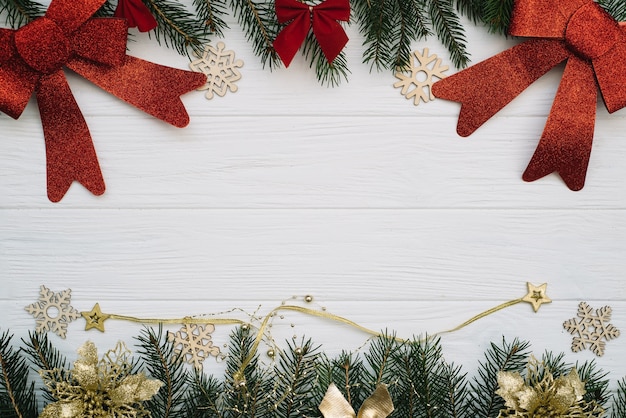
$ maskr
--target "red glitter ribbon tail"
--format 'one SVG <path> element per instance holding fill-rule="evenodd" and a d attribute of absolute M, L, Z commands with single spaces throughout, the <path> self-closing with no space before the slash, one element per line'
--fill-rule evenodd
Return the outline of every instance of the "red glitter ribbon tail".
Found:
<path fill-rule="evenodd" d="M 37 100 L 44 132 L 46 148 L 47 164 L 47 179 L 48 196 L 51 202 L 59 202 L 66 193 L 74 180 L 78 181 L 93 194 L 100 195 L 105 192 L 105 186 L 97 157 L 87 125 L 67 83 L 64 73 L 60 70 L 41 79 L 37 93 Z"/>
<path fill-rule="evenodd" d="M 583 189 L 592 146 L 597 102 L 597 87 L 593 70 L 589 63 L 573 56 L 568 61 L 543 133 L 536 150 L 523 176 L 524 181 L 534 181 L 556 171 L 562 177 L 568 188 L 575 191 Z"/>
<path fill-rule="evenodd" d="M 189 122 L 189 117 L 180 97 L 183 94 L 199 88 L 206 83 L 206 75 L 199 73 L 181 70 L 160 65 L 126 55 L 123 65 L 111 67 L 105 67 L 88 60 L 76 57 L 67 66 L 99 87 L 151 115 L 177 127 L 185 127 Z"/>
<path fill-rule="evenodd" d="M 449 77 L 440 80 L 433 85 L 432 92 L 436 97 L 462 103 L 457 127 L 457 131 L 460 136 L 468 136 L 472 133 L 510 102 L 536 80 L 570 55 L 562 41 L 541 39 L 527 41 Z"/>

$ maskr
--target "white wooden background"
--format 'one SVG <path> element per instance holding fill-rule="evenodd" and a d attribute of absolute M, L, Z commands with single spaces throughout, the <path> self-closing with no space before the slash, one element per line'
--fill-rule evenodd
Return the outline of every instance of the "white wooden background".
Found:
<path fill-rule="evenodd" d="M 300 54 L 289 69 L 264 71 L 233 17 L 224 41 L 245 62 L 238 92 L 208 101 L 200 91 L 183 96 L 192 124 L 179 130 L 144 114 L 77 77 L 70 76 L 70 84 L 89 125 L 107 185 L 107 193 L 97 198 L 75 183 L 60 204 L 46 199 L 44 140 L 35 102 L 31 103 L 19 121 L 0 115 L 0 328 L 24 336 L 36 323 L 23 307 L 36 301 L 42 283 L 54 291 L 72 288 L 72 306 L 86 312 L 98 301 L 104 312 L 147 317 L 171 317 L 211 313 L 237 308 L 265 313 L 293 295 L 313 295 L 317 304 L 374 330 L 393 329 L 402 337 L 446 330 L 495 305 L 525 295 L 527 282 L 548 283 L 548 295 L 555 301 L 534 313 L 528 304 L 516 305 L 442 338 L 447 358 L 473 371 L 490 341 L 518 337 L 531 340 L 537 355 L 546 349 L 565 353 L 571 362 L 596 358 L 588 351 L 577 354 L 570 352 L 571 337 L 561 324 L 576 315 L 578 302 L 613 307 L 613 324 L 626 333 L 626 150 L 624 110 L 610 116 L 599 102 L 594 145 L 585 189 L 570 192 L 556 174 L 530 184 L 520 179 L 541 134 L 563 68 L 554 69 L 468 139 L 455 135 L 459 104 L 439 100 L 416 107 L 400 95 L 391 73 L 371 73 L 361 61 L 363 46 L 355 24 L 348 29 L 350 80 L 335 89 L 320 86 Z M 287 312 L 273 327 L 277 338 L 305 335 L 322 344 L 330 354 L 360 347 L 368 336 L 339 324 Z M 70 324 L 66 341 L 51 335 L 51 339 L 70 356 L 87 338 L 104 350 L 121 338 L 131 343 L 141 326 L 109 320 L 105 332 L 85 331 L 82 318 Z M 178 68 L 188 68 L 188 60 L 138 33 L 129 44 L 130 54 Z M 474 63 L 514 45 L 514 40 L 496 37 L 464 20 Z M 626 335 L 607 343 L 606 354 L 596 361 L 614 380 L 626 375 Z M 451 65 L 443 47 L 433 38 L 413 45 L 415 50 L 427 47 Z M 230 327 L 218 327 L 213 338 L 220 345 L 226 342 Z M 218 373 L 222 365 L 208 359 L 204 369 Z"/>

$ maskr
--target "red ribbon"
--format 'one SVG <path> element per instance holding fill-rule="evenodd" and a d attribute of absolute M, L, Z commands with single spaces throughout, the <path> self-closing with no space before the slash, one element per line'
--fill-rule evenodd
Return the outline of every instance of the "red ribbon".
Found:
<path fill-rule="evenodd" d="M 48 198 L 54 202 L 61 200 L 75 179 L 96 195 L 104 193 L 105 187 L 96 154 L 86 122 L 69 88 L 62 68 L 67 67 L 109 92 L 145 112 L 178 127 L 187 126 L 189 118 L 179 96 L 204 84 L 207 78 L 202 74 L 162 66 L 126 55 L 127 24 L 125 20 L 113 18 L 90 18 L 106 0 L 53 0 L 44 16 L 17 30 L 0 29 L 0 110 L 16 119 L 21 115 L 31 96 L 35 92 L 41 117 L 46 145 Z"/>
<path fill-rule="evenodd" d="M 592 0 L 522 0 L 515 3 L 509 31 L 510 35 L 540 38 L 529 40 L 482 62 L 434 84 L 433 93 L 438 97 L 462 103 L 457 129 L 460 136 L 468 136 L 541 76 L 561 62 L 568 61 L 544 130 L 536 150 L 523 176 L 524 181 L 533 181 L 557 171 L 571 190 L 579 190 L 583 188 L 592 146 L 598 85 L 608 111 L 612 113 L 626 106 L 626 33 L 611 16 Z"/>
<path fill-rule="evenodd" d="M 142 0 L 118 0 L 118 4 L 114 13 L 114 17 L 126 18 L 128 26 L 132 28 L 137 27 L 140 32 L 147 32 L 157 27 L 157 23 L 154 17 L 146 6 Z"/>
<path fill-rule="evenodd" d="M 295 0 L 275 0 L 276 17 L 281 24 L 290 23 L 280 31 L 273 44 L 276 51 L 288 68 L 299 48 L 304 41 L 312 25 L 314 34 L 328 62 L 332 62 L 339 54 L 349 40 L 343 28 L 337 21 L 349 21 L 350 15 L 350 5 L 349 0 L 327 0 L 315 6 L 310 6 Z"/>

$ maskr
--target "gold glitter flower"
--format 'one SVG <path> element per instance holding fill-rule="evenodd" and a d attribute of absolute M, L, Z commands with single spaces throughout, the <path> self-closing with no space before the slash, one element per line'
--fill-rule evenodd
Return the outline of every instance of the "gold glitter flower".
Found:
<path fill-rule="evenodd" d="M 161 381 L 149 379 L 142 373 L 133 375 L 129 374 L 132 367 L 129 362 L 130 352 L 122 342 L 118 343 L 114 350 L 109 350 L 99 361 L 96 347 L 92 342 L 88 342 L 78 349 L 79 356 L 70 372 L 60 369 L 46 370 L 41 370 L 40 374 L 46 385 L 57 401 L 46 406 L 40 415 L 40 418 L 75 418 L 92 417 L 96 418 L 127 417 L 147 417 L 151 415 L 144 407 L 142 402 L 151 399 L 158 391 L 162 385 Z"/>
<path fill-rule="evenodd" d="M 506 408 L 500 411 L 498 418 L 512 417 L 527 418 L 590 418 L 603 416 L 604 410 L 594 402 L 587 402 L 582 398 L 585 393 L 584 384 L 580 379 L 576 370 L 572 368 L 569 373 L 556 378 L 534 358 L 531 358 L 525 378 L 517 372 L 498 371 L 497 379 L 499 388 L 496 393 L 504 399 Z"/>

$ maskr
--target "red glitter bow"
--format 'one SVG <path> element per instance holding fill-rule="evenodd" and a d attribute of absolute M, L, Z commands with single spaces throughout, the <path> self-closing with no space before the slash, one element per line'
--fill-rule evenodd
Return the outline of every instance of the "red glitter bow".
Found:
<path fill-rule="evenodd" d="M 44 16 L 17 30 L 0 29 L 0 110 L 16 119 L 21 115 L 33 92 L 36 93 L 46 144 L 48 198 L 54 202 L 61 200 L 75 179 L 96 195 L 104 194 L 105 186 L 87 125 L 68 85 L 62 68 L 67 67 L 107 91 L 147 113 L 178 127 L 187 126 L 189 118 L 179 96 L 204 84 L 207 78 L 202 74 L 166 67 L 126 55 L 127 24 L 125 20 L 113 18 L 90 18 L 106 0 L 53 0 Z"/>
<path fill-rule="evenodd" d="M 278 35 L 273 44 L 276 51 L 288 68 L 300 46 L 304 41 L 312 25 L 313 32 L 328 62 L 332 62 L 341 51 L 348 41 L 348 37 L 338 21 L 349 21 L 350 15 L 350 5 L 349 0 L 327 0 L 315 6 L 310 6 L 295 0 L 275 0 L 275 8 L 278 21 L 282 24 L 290 22 Z"/>
<path fill-rule="evenodd" d="M 607 110 L 612 113 L 626 106 L 626 33 L 613 18 L 592 0 L 522 0 L 515 3 L 509 31 L 510 35 L 541 38 L 528 40 L 487 60 L 440 81 L 433 86 L 433 93 L 438 97 L 462 103 L 457 129 L 459 135 L 468 136 L 541 76 L 561 62 L 567 60 L 566 67 L 542 135 L 536 150 L 523 175 L 524 181 L 533 181 L 557 171 L 571 191 L 583 188 L 593 140 L 597 95 L 599 85 Z"/>
<path fill-rule="evenodd" d="M 118 0 L 118 4 L 114 13 L 114 17 L 126 18 L 128 26 L 132 28 L 137 27 L 140 32 L 147 32 L 157 27 L 157 23 L 154 17 L 144 3 L 140 0 Z"/>

